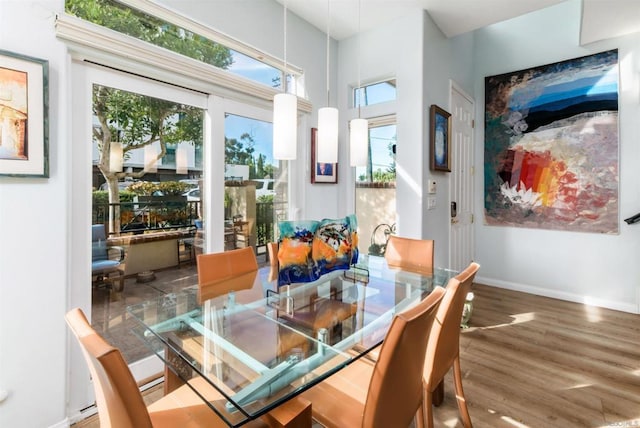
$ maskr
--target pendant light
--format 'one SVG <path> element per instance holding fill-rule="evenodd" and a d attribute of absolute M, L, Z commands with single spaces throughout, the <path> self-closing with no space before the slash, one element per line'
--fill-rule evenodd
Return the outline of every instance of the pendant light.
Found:
<path fill-rule="evenodd" d="M 339 120 L 338 109 L 329 107 L 330 66 L 330 31 L 329 27 L 330 17 L 330 0 L 327 0 L 327 29 L 326 64 L 327 106 L 318 110 L 318 129 L 317 133 L 318 141 L 318 150 L 316 162 L 320 163 L 337 163 L 338 157 L 338 126 Z"/>
<path fill-rule="evenodd" d="M 360 95 L 361 87 L 360 73 L 361 65 L 360 30 L 361 32 L 361 0 L 358 0 L 358 30 L 357 51 L 357 88 L 358 118 L 350 120 L 350 165 L 355 167 L 360 166 L 366 166 L 368 158 L 368 120 L 360 118 L 362 100 Z"/>
<path fill-rule="evenodd" d="M 109 168 L 110 172 L 122 172 L 123 168 L 123 147 L 122 143 L 113 141 L 110 144 L 110 148 L 109 155 L 110 153 Z"/>
<path fill-rule="evenodd" d="M 284 65 L 282 86 L 283 92 L 275 95 L 273 101 L 273 158 L 279 160 L 291 160 L 296 159 L 297 147 L 297 96 L 294 94 L 287 93 L 287 3 L 285 0 L 284 5 Z"/>

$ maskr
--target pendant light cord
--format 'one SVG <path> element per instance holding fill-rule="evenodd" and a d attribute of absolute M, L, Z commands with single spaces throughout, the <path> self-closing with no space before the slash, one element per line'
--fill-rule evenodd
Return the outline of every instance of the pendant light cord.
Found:
<path fill-rule="evenodd" d="M 326 62 L 327 62 L 326 66 L 327 70 L 326 75 L 327 99 L 327 107 L 331 106 L 330 105 L 330 94 L 329 90 L 330 86 L 330 79 L 329 75 L 330 65 L 330 10 L 330 0 L 327 0 L 327 30 L 326 35 L 327 39 L 326 54 L 327 57 Z"/>
<path fill-rule="evenodd" d="M 361 96 L 361 50 L 361 0 L 358 0 L 358 28 L 357 51 L 358 49 L 357 56 L 357 76 L 358 110 L 358 118 L 361 119 L 361 107 L 362 103 Z"/>
<path fill-rule="evenodd" d="M 285 0 L 284 3 L 284 8 L 283 10 L 284 16 L 283 20 L 284 24 L 284 64 L 283 83 L 282 85 L 284 93 L 287 93 L 287 1 Z"/>

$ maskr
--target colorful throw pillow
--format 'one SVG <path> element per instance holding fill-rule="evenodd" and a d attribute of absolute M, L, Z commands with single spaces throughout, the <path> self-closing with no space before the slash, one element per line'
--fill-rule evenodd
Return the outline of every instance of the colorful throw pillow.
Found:
<path fill-rule="evenodd" d="M 278 284 L 283 285 L 295 283 L 315 281 L 318 277 L 315 272 L 313 259 L 311 258 L 313 240 L 318 225 L 318 221 L 284 221 L 279 223 L 279 230 L 280 236 L 278 250 L 279 273 L 278 274 Z"/>

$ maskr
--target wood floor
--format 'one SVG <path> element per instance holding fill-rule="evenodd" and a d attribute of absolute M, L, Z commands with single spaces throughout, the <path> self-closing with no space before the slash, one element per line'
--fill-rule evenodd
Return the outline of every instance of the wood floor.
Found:
<path fill-rule="evenodd" d="M 461 362 L 464 379 L 463 384 L 474 427 L 640 427 L 640 316 L 480 285 L 474 285 L 475 303 L 470 328 L 461 333 Z M 445 403 L 435 411 L 438 427 L 459 426 L 451 376 L 449 373 L 446 385 Z"/>
<path fill-rule="evenodd" d="M 640 427 L 640 315 L 629 314 L 475 284 L 473 290 L 475 295 L 474 310 L 469 329 L 463 330 L 461 337 L 461 363 L 464 378 L 463 382 L 472 420 L 476 428 L 523 427 L 541 428 L 626 427 Z M 445 400 L 442 406 L 435 409 L 435 427 L 460 427 L 450 373 L 446 380 Z M 96 418 L 75 424 L 76 428 L 91 428 L 99 426 Z"/>

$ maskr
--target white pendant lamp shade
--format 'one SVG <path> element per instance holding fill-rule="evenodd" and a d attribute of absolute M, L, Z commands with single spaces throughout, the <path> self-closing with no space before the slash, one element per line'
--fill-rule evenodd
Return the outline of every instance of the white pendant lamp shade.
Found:
<path fill-rule="evenodd" d="M 123 145 L 119 142 L 111 142 L 109 156 L 110 154 L 109 164 L 109 168 L 111 172 L 121 172 L 123 169 Z"/>
<path fill-rule="evenodd" d="M 186 147 L 179 146 L 176 150 L 176 174 L 188 174 L 188 165 L 187 152 Z"/>
<path fill-rule="evenodd" d="M 368 120 L 359 118 L 350 121 L 350 165 L 355 167 L 360 166 L 366 166 L 368 154 Z"/>
<path fill-rule="evenodd" d="M 318 129 L 317 133 L 318 141 L 318 153 L 316 162 L 323 163 L 337 163 L 338 159 L 338 123 L 339 117 L 338 109 L 329 107 L 325 107 L 318 110 Z"/>
<path fill-rule="evenodd" d="M 273 137 L 273 155 L 275 159 L 282 160 L 291 160 L 296 159 L 297 145 L 297 96 L 287 93 L 279 93 L 274 96 Z"/>

